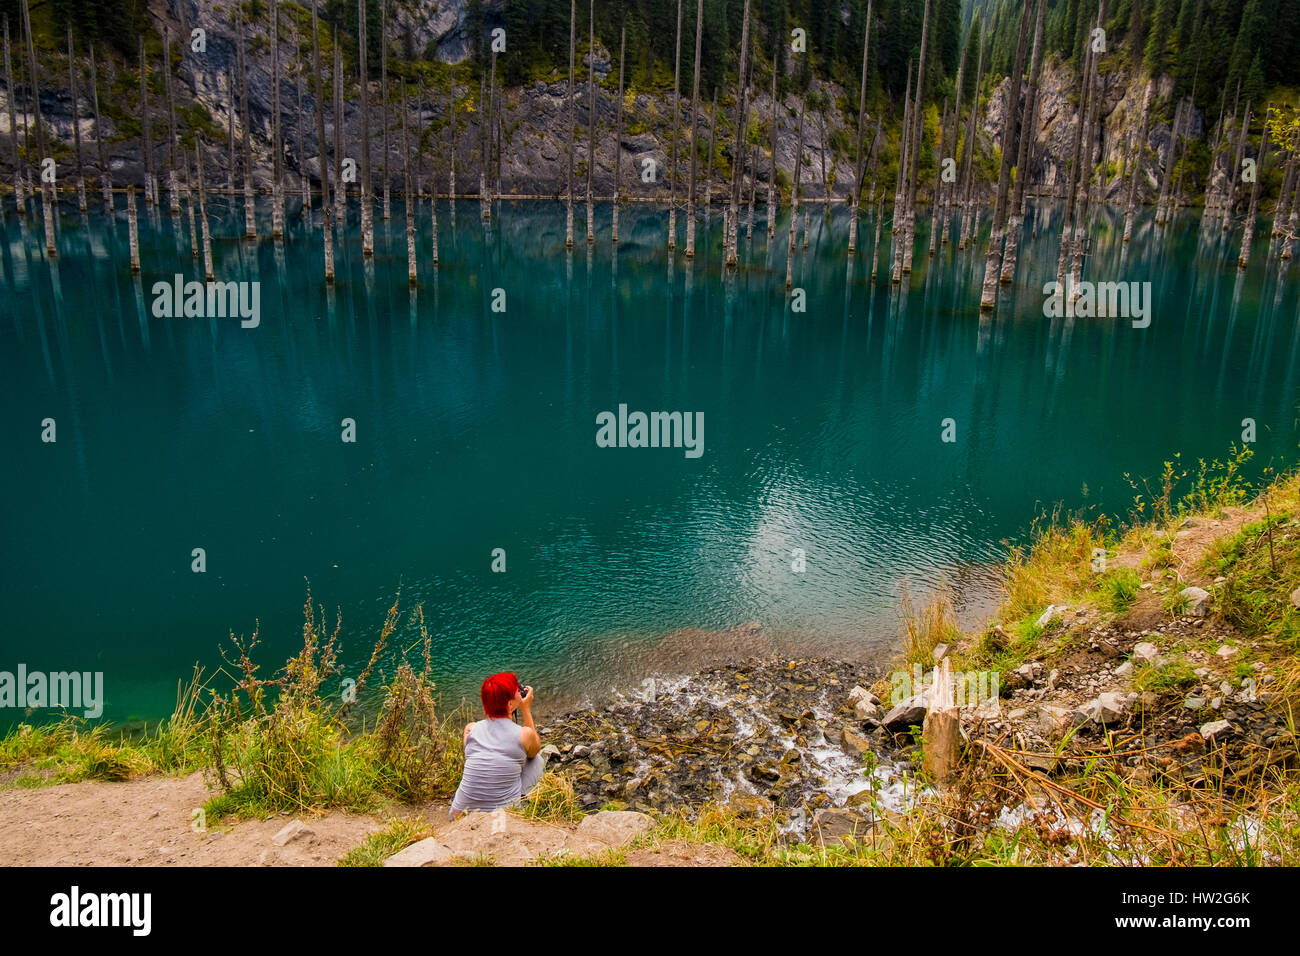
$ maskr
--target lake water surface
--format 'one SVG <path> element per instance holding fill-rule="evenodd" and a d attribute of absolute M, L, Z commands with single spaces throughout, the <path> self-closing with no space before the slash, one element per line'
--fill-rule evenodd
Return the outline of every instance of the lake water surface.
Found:
<path fill-rule="evenodd" d="M 947 582 L 970 618 L 996 604 L 997 559 L 1045 507 L 1125 509 L 1134 494 L 1123 475 L 1155 476 L 1166 458 L 1223 457 L 1251 417 L 1257 429 L 1255 466 L 1293 460 L 1300 346 L 1296 283 L 1280 278 L 1263 234 L 1245 277 L 1235 270 L 1238 236 L 1201 238 L 1193 212 L 1159 233 L 1144 218 L 1123 264 L 1115 219 L 1099 218 L 1085 277 L 1151 283 L 1152 323 L 1141 330 L 1125 319 L 1045 318 L 1042 285 L 1055 277 L 1058 228 L 1045 207 L 995 314 L 978 312 L 983 247 L 926 256 L 927 224 L 919 221 L 916 269 L 902 289 L 870 280 L 871 219 L 864 215 L 858 256 L 846 256 L 846 210 L 813 211 L 808 249 L 798 248 L 793 284 L 806 292 L 806 312 L 793 312 L 785 287 L 785 219 L 770 245 L 761 219 L 734 275 L 721 269 L 721 210 L 715 208 L 694 263 L 665 250 L 666 210 L 638 205 L 622 211 L 622 243 L 610 245 L 608 203 L 597 212 L 598 243 L 589 249 L 579 206 L 576 249 L 565 251 L 562 204 L 508 201 L 485 230 L 476 203 L 439 204 L 441 265 L 430 267 L 428 201 L 420 204 L 420 285 L 408 288 L 402 205 L 378 229 L 374 262 L 362 259 L 354 205 L 338 250 L 338 284 L 325 288 L 319 234 L 290 209 L 287 241 L 242 242 L 242 211 L 212 201 L 216 278 L 260 282 L 260 325 L 242 329 L 237 318 L 155 318 L 153 284 L 203 276 L 170 216 L 141 212 L 142 277 L 130 275 L 123 196 L 114 219 L 93 208 L 87 223 L 64 203 L 57 260 L 46 260 L 38 218 L 21 224 L 10 207 L 0 233 L 0 669 L 104 671 L 107 719 L 165 715 L 195 661 L 214 666 L 229 633 L 262 630 L 264 676 L 299 644 L 307 582 L 317 603 L 343 612 L 346 672 L 356 674 L 400 585 L 404 610 L 422 602 L 443 691 L 472 696 L 485 673 L 513 669 L 544 693 L 575 698 L 762 645 L 851 657 L 881 653 L 896 641 L 901 588 L 920 595 Z M 702 412 L 704 450 L 597 447 L 596 415 L 628 410 Z M 753 620 L 764 626 L 761 639 L 715 633 Z M 57 442 L 40 441 L 45 418 L 56 420 Z M 206 573 L 191 571 L 193 548 L 205 549 Z M 341 441 L 343 419 L 355 421 L 355 443 Z M 491 570 L 496 548 L 505 550 L 506 573 Z M 415 640 L 403 626 L 395 654 Z M 940 440 L 950 418 L 956 441 Z"/>

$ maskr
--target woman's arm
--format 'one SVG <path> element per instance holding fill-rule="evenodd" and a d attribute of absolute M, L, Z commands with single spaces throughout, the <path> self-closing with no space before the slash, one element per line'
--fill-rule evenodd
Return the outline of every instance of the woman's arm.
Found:
<path fill-rule="evenodd" d="M 463 745 L 467 743 L 474 724 L 471 722 L 466 725 L 464 729 L 463 738 Z"/>
<path fill-rule="evenodd" d="M 527 758 L 531 759 L 539 753 L 542 747 L 539 735 L 536 730 L 531 712 L 531 705 L 533 698 L 533 692 L 531 687 L 527 687 L 520 704 L 519 709 L 523 726 L 521 728 L 521 743 Z"/>

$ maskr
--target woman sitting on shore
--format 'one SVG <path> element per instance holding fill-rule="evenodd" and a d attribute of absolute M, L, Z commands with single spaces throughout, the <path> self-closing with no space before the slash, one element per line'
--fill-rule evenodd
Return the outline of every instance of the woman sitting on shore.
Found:
<path fill-rule="evenodd" d="M 462 779 L 454 796 L 449 814 L 453 820 L 472 810 L 493 811 L 516 803 L 542 778 L 547 755 L 540 753 L 542 746 L 531 712 L 533 687 L 521 688 L 515 674 L 506 672 L 487 677 L 482 686 L 481 696 L 486 719 L 466 725 L 463 738 L 465 761 Z M 510 717 L 518 709 L 522 725 L 517 725 Z"/>

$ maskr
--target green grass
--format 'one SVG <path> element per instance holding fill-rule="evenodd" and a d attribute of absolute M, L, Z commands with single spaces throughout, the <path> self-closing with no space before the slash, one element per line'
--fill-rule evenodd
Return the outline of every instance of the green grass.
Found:
<path fill-rule="evenodd" d="M 343 867 L 381 867 L 386 859 L 403 849 L 431 835 L 432 831 L 420 816 L 412 819 L 403 818 L 395 819 L 383 830 L 368 835 L 363 843 L 349 852 L 339 860 L 337 865 Z"/>

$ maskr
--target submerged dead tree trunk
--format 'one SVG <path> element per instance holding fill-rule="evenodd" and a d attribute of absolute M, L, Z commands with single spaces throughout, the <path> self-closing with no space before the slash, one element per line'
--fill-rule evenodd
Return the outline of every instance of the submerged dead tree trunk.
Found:
<path fill-rule="evenodd" d="M 1084 253 L 1087 243 L 1088 210 L 1092 192 L 1091 183 L 1094 167 L 1094 130 L 1099 112 L 1100 91 L 1099 86 L 1099 51 L 1090 47 L 1091 51 L 1091 60 L 1088 84 L 1087 106 L 1085 113 L 1085 134 L 1083 140 L 1084 151 L 1078 173 L 1077 184 L 1082 193 L 1077 201 L 1072 248 L 1072 263 L 1071 274 L 1076 298 L 1080 295 Z M 1101 28 L 1106 12 L 1106 0 L 1102 0 L 1095 23 L 1097 30 Z"/>
<path fill-rule="evenodd" d="M 594 45 L 594 0 L 590 0 L 589 17 L 588 85 L 589 109 L 589 142 L 587 158 L 586 206 L 587 243 L 594 243 L 594 217 L 593 180 L 596 161 L 596 130 L 597 122 L 594 77 L 595 50 Z"/>
<path fill-rule="evenodd" d="M 863 136 L 865 121 L 865 107 L 869 45 L 873 0 L 868 0 L 866 19 L 864 30 L 864 45 L 861 69 L 860 91 L 858 105 L 855 167 L 853 192 L 850 208 L 850 215 L 848 245 L 848 252 L 851 256 L 856 250 L 860 200 L 863 176 L 865 171 L 863 163 Z"/>
<path fill-rule="evenodd" d="M 179 217 L 180 211 L 179 185 L 176 172 L 178 139 L 170 53 L 170 30 L 164 25 L 163 36 L 163 66 L 164 92 L 168 108 L 168 159 L 167 182 L 170 211 L 173 217 Z"/>
<path fill-rule="evenodd" d="M 614 181 L 612 209 L 612 242 L 617 243 L 619 239 L 619 211 L 621 196 L 621 162 L 624 108 L 624 78 L 626 39 L 626 27 L 624 23 L 621 30 L 619 79 L 615 147 Z M 680 26 L 680 1 L 679 3 L 679 28 Z"/>
<path fill-rule="evenodd" d="M 911 147 L 911 114 L 913 101 L 911 96 L 912 76 L 912 66 L 909 62 L 900 139 L 900 148 L 891 220 L 891 240 L 892 254 L 891 283 L 896 284 L 901 282 L 902 270 L 902 244 L 906 241 L 905 216 L 905 206 L 906 176 L 909 165 L 908 155 Z"/>
<path fill-rule="evenodd" d="M 1235 161 L 1232 168 L 1225 200 L 1222 223 L 1222 231 L 1227 232 L 1231 227 L 1231 220 L 1236 199 L 1237 177 L 1243 164 L 1247 136 L 1251 123 L 1251 103 L 1247 101 L 1240 126 L 1236 134 L 1236 148 Z"/>
<path fill-rule="evenodd" d="M 1026 50 L 1030 7 L 1027 1 L 1022 8 L 1015 59 L 1007 97 L 1004 104 L 1003 146 L 998 185 L 986 259 L 980 306 L 981 310 L 990 310 L 995 306 L 997 286 L 999 282 L 1012 160 L 1017 148 L 1016 117 L 1019 105 Z"/>
<path fill-rule="evenodd" d="M 369 112 L 368 105 L 368 80 L 366 14 L 366 0 L 358 0 L 358 36 L 361 140 L 361 215 L 363 256 L 368 258 L 374 256 L 374 239 L 371 182 Z"/>
<path fill-rule="evenodd" d="M 381 120 L 383 127 L 382 145 L 383 153 L 383 163 L 382 170 L 383 180 L 382 218 L 386 223 L 391 217 L 391 188 L 389 131 L 390 121 L 388 108 L 390 93 L 387 78 L 387 0 L 382 0 L 380 7 L 381 88 L 382 104 Z M 495 64 L 495 53 L 492 60 Z"/>
<path fill-rule="evenodd" d="M 92 103 L 94 116 L 99 180 L 105 206 L 111 210 L 113 206 L 111 175 L 104 149 L 104 141 L 98 97 L 98 79 L 93 42 L 89 48 L 89 65 L 91 78 Z"/>
<path fill-rule="evenodd" d="M 1066 204 L 1062 224 L 1061 239 L 1058 257 L 1057 282 L 1063 284 L 1071 259 L 1073 224 L 1078 199 L 1077 192 L 1080 168 L 1083 164 L 1083 148 L 1088 96 L 1091 88 L 1089 82 L 1092 52 L 1090 43 L 1085 42 L 1085 61 L 1079 77 L 1077 118 L 1074 129 L 1072 156 L 1065 184 Z"/>
<path fill-rule="evenodd" d="M 245 233 L 245 239 L 256 239 L 255 209 L 253 191 L 253 172 L 251 148 L 251 115 L 248 109 L 244 36 L 239 24 L 238 6 L 237 8 L 237 29 L 239 37 L 237 50 L 238 70 L 240 78 L 240 114 L 243 127 L 242 133 L 243 143 L 243 182 Z"/>
<path fill-rule="evenodd" d="M 38 163 L 43 164 L 47 156 L 40 102 L 39 77 L 37 69 L 30 19 L 28 0 L 23 0 L 24 27 L 28 59 L 28 69 L 33 105 L 34 124 L 37 137 L 37 153 Z M 53 184 L 46 181 L 45 175 L 39 175 L 47 256 L 51 258 L 57 256 L 56 238 L 53 211 Z"/>
<path fill-rule="evenodd" d="M 346 227 L 346 191 L 343 179 L 343 147 L 342 132 L 344 111 L 343 72 L 340 46 L 339 48 L 336 31 L 332 36 L 334 54 L 332 76 L 333 84 L 333 114 L 334 118 L 333 139 L 334 154 L 333 177 L 334 201 L 335 213 L 334 220 L 340 230 Z M 326 174 L 322 168 L 322 178 Z"/>
<path fill-rule="evenodd" d="M 270 0 L 269 9 L 271 44 L 272 82 L 272 117 L 271 132 L 272 168 L 272 204 L 273 238 L 283 238 L 284 228 L 283 165 L 281 128 L 279 40 L 278 26 L 279 22 L 277 0 Z"/>
<path fill-rule="evenodd" d="M 83 156 L 80 129 L 80 106 L 78 92 L 77 73 L 71 27 L 70 23 L 67 30 L 67 36 L 72 124 L 74 137 L 76 169 L 76 188 L 79 210 L 83 213 L 87 211 Z"/>
<path fill-rule="evenodd" d="M 1137 191 L 1141 169 L 1141 162 L 1146 146 L 1148 112 L 1151 90 L 1150 83 L 1144 93 L 1143 104 L 1135 154 L 1131 159 L 1133 165 L 1126 202 L 1124 227 L 1122 241 L 1125 245 L 1130 242 L 1135 216 Z"/>
<path fill-rule="evenodd" d="M 973 225 L 974 184 L 973 179 L 973 158 L 976 146 L 977 126 L 977 117 L 984 72 L 984 45 L 980 43 L 975 87 L 969 114 L 967 128 L 962 149 L 962 175 L 963 191 L 959 229 L 959 249 L 963 249 L 972 241 Z"/>
<path fill-rule="evenodd" d="M 11 43 L 8 18 L 4 18 L 4 63 L 9 136 L 11 144 L 11 152 L 14 171 L 14 190 L 16 207 L 20 216 L 26 216 L 26 200 L 25 196 L 15 110 L 16 92 L 11 56 Z M 97 118 L 97 139 L 100 135 L 100 129 Z"/>
<path fill-rule="evenodd" d="M 677 196 L 679 147 L 680 101 L 681 32 L 682 24 L 682 0 L 677 1 L 674 67 L 674 82 L 673 115 L 670 177 L 670 203 L 667 247 L 670 252 L 675 249 L 677 226 Z M 615 212 L 615 241 L 617 241 L 617 189 L 616 187 Z M 620 91 L 622 88 L 622 61 L 620 61 Z M 620 94 L 620 124 L 622 113 L 622 102 Z"/>
<path fill-rule="evenodd" d="M 913 113 L 912 141 L 909 151 L 909 165 L 904 207 L 904 239 L 902 261 L 902 272 L 905 276 L 911 273 L 913 261 L 915 224 L 915 210 L 919 161 L 924 129 L 924 77 L 928 53 L 930 0 L 926 0 L 923 16 L 923 25 Z"/>
<path fill-rule="evenodd" d="M 806 109 L 806 98 L 801 102 L 798 127 L 796 157 L 791 192 L 791 211 L 788 238 L 787 255 L 786 288 L 791 289 L 793 281 L 793 264 L 799 207 L 801 170 L 804 139 L 804 121 Z"/>
<path fill-rule="evenodd" d="M 572 248 L 574 244 L 574 214 L 573 210 L 574 192 L 574 156 L 576 140 L 576 121 L 574 97 L 575 73 L 576 17 L 576 0 L 571 0 L 570 22 L 568 99 L 569 111 L 569 140 L 567 160 L 566 248 Z"/>
<path fill-rule="evenodd" d="M 323 75 L 320 52 L 320 41 L 317 0 L 312 1 L 312 65 L 315 102 L 316 131 L 319 175 L 321 190 L 322 230 L 324 261 L 324 274 L 326 283 L 333 283 L 335 277 L 332 212 L 324 121 Z"/>
<path fill-rule="evenodd" d="M 771 148 L 771 158 L 767 188 L 767 222 L 769 239 L 774 237 L 775 231 L 778 138 L 777 119 L 777 82 L 776 59 L 774 54 L 771 79 L 770 124 Z"/>
<path fill-rule="evenodd" d="M 1256 163 L 1256 172 L 1252 186 L 1250 200 L 1245 221 L 1241 246 L 1238 259 L 1238 268 L 1242 270 L 1247 269 L 1251 256 L 1251 246 L 1254 236 L 1261 182 L 1264 174 L 1264 165 L 1268 154 L 1269 138 L 1266 122 L 1265 124 Z M 1268 109 L 1267 105 L 1263 116 L 1268 117 Z"/>
<path fill-rule="evenodd" d="M 401 85 L 401 136 L 403 163 L 405 220 L 408 264 L 408 283 L 413 286 L 417 281 L 417 266 L 415 236 L 415 202 L 412 189 L 407 123 L 407 115 L 408 111 L 406 81 L 402 78 Z"/>
<path fill-rule="evenodd" d="M 700 78 L 700 63 L 703 11 L 703 0 L 697 0 L 697 19 L 694 50 L 694 71 L 691 101 L 691 129 L 690 140 L 691 162 L 687 214 L 687 225 L 686 258 L 693 258 L 695 253 L 697 166 L 697 151 L 698 105 Z"/>
<path fill-rule="evenodd" d="M 1024 108 L 1016 168 L 1015 182 L 1011 204 L 1009 225 L 1006 236 L 1000 279 L 1001 284 L 1010 284 L 1014 279 L 1016 268 L 1019 235 L 1023 224 L 1029 145 L 1036 136 L 1037 99 L 1042 59 L 1042 45 L 1045 17 L 1046 0 L 1038 0 L 1030 69 L 1030 80 Z"/>
<path fill-rule="evenodd" d="M 213 268 L 212 252 L 209 226 L 206 209 L 206 193 L 204 168 L 202 158 L 203 143 L 201 133 L 196 133 L 196 160 L 198 185 L 199 211 L 205 279 L 210 282 L 215 278 Z"/>
<path fill-rule="evenodd" d="M 732 153 L 732 177 L 729 213 L 725 242 L 725 263 L 733 267 L 737 264 L 738 252 L 739 211 L 745 163 L 743 150 L 747 108 L 747 73 L 749 46 L 749 28 L 750 0 L 745 0 L 743 9 L 741 45 L 737 81 L 737 113 L 734 145 Z"/>
<path fill-rule="evenodd" d="M 142 144 L 145 173 L 144 191 L 146 204 L 153 205 L 158 204 L 157 183 L 153 165 L 153 154 L 151 120 L 148 93 L 148 67 L 144 39 L 142 35 L 139 44 L 141 116 L 143 144 Z"/>

